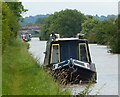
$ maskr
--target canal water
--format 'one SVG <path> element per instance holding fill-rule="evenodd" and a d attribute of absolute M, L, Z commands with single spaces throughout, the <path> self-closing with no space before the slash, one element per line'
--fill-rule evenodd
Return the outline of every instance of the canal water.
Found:
<path fill-rule="evenodd" d="M 91 88 L 90 89 L 92 90 L 90 94 L 93 95 L 97 94 L 102 95 L 118 95 L 118 55 L 116 54 L 112 54 L 107 52 L 107 50 L 108 50 L 106 46 L 99 45 L 95 44 L 89 44 L 90 53 L 91 53 L 92 62 L 96 64 L 97 74 L 97 83 L 93 84 Z M 39 38 L 31 38 L 33 39 L 29 42 L 30 46 L 30 50 L 29 48 L 30 53 L 35 57 L 33 58 L 36 58 L 40 64 L 43 64 L 44 56 L 43 52 L 45 52 L 46 46 L 46 41 L 39 41 Z M 69 85 L 64 88 L 68 88 L 71 89 L 73 95 L 76 94 L 80 93 L 85 88 L 87 84 L 84 84 L 80 85 Z"/>
<path fill-rule="evenodd" d="M 29 51 L 38 62 L 38 63 L 43 64 L 45 55 L 43 52 L 45 52 L 46 48 L 46 41 L 40 41 L 39 38 L 32 38 L 30 42 L 29 41 L 30 47 Z"/>

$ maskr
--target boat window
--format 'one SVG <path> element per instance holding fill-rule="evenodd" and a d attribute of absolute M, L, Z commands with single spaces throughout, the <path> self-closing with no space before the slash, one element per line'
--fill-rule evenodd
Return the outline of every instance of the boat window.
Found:
<path fill-rule="evenodd" d="M 89 62 L 88 50 L 87 47 L 86 43 L 79 43 L 79 59 L 80 61 Z"/>
<path fill-rule="evenodd" d="M 60 49 L 59 44 L 52 44 L 51 55 L 51 62 L 49 63 L 56 63 L 60 62 Z"/>

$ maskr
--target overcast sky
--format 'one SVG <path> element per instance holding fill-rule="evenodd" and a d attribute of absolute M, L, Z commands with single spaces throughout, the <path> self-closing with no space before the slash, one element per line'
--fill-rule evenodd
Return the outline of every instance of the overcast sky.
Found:
<path fill-rule="evenodd" d="M 63 2 L 63 0 L 57 0 L 57 2 L 54 1 L 54 0 L 50 2 L 50 0 L 48 3 L 48 0 L 44 0 L 44 2 L 40 1 L 42 0 L 37 1 L 39 0 L 32 0 L 29 2 L 25 2 L 28 0 L 24 1 L 26 0 L 19 0 L 22 1 L 25 8 L 29 10 L 29 11 L 23 14 L 23 17 L 29 16 L 33 16 L 41 14 L 52 14 L 57 11 L 60 11 L 66 9 L 78 9 L 76 10 L 80 11 L 86 15 L 86 14 L 90 15 L 94 15 L 98 14 L 99 16 L 101 15 L 105 15 L 105 16 L 109 14 L 113 14 L 117 15 L 118 13 L 118 0 L 103 0 L 96 2 L 94 0 L 90 1 L 92 0 L 89 0 L 89 3 L 88 0 L 84 0 L 84 2 L 81 0 L 77 1 L 79 0 L 74 0 L 74 2 L 69 0 L 69 1 L 67 0 Z"/>

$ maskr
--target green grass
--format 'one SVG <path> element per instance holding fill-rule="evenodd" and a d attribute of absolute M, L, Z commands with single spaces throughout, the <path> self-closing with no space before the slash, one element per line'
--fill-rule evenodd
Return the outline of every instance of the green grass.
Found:
<path fill-rule="evenodd" d="M 3 95 L 69 95 L 70 93 L 70 91 L 66 90 L 63 91 L 59 83 L 54 81 L 52 77 L 46 73 L 44 69 L 38 65 L 35 59 L 33 59 L 32 55 L 31 57 L 27 50 L 27 46 L 26 43 L 22 42 L 21 40 L 17 39 L 12 44 L 8 46 L 3 55 L 3 62 L 2 69 L 3 67 L 2 74 L 2 91 Z"/>

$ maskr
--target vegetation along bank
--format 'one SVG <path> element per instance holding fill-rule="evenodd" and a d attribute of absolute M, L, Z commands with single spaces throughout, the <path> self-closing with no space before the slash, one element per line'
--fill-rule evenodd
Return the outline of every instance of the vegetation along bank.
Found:
<path fill-rule="evenodd" d="M 55 80 L 47 73 L 45 71 L 42 66 L 41 68 L 38 63 L 36 61 L 27 51 L 28 45 L 21 40 L 17 39 L 12 43 L 14 44 L 9 45 L 4 54 L 3 55 L 3 73 L 2 71 L 3 76 L 2 80 L 3 84 L 2 91 L 3 95 L 69 95 L 70 93 L 70 92 L 65 90 L 63 91 L 59 83 L 55 82 Z"/>
<path fill-rule="evenodd" d="M 64 90 L 64 92 L 58 82 L 55 82 L 51 76 L 41 67 L 37 64 L 36 60 L 29 54 L 27 48 L 28 48 L 28 44 L 24 43 L 22 40 L 18 39 L 17 38 L 17 33 L 19 29 L 19 22 L 21 15 L 19 15 L 23 12 L 27 11 L 22 5 L 22 3 L 18 2 L 6 2 L 2 3 L 2 44 L 2 63 L 3 61 L 2 68 L 2 95 L 69 95 L 70 93 L 71 92 Z"/>

